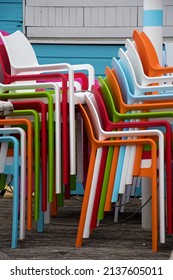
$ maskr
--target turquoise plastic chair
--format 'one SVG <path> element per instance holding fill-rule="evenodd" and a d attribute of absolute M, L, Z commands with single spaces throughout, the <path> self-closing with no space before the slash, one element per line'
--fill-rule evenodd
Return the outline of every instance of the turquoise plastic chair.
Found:
<path fill-rule="evenodd" d="M 18 233 L 18 211 L 19 195 L 18 191 L 19 181 L 19 141 L 13 136 L 4 136 L 0 137 L 0 142 L 3 143 L 3 142 L 8 143 L 13 143 L 14 147 L 14 158 L 13 165 L 11 168 L 10 172 L 12 172 L 13 178 L 14 191 L 13 194 L 13 204 L 12 223 L 12 237 L 11 246 L 12 248 L 16 248 L 17 247 Z"/>
<path fill-rule="evenodd" d="M 129 62 L 129 59 L 123 60 L 124 59 L 117 60 L 114 56 L 112 60 L 112 65 L 116 72 L 119 84 L 122 90 L 122 95 L 124 100 L 127 104 L 131 104 L 140 102 L 153 101 L 159 101 L 166 100 L 168 101 L 173 99 L 173 87 L 169 85 L 169 87 L 165 86 L 160 87 L 160 88 L 156 86 L 149 86 L 141 87 L 141 91 L 138 90 L 140 89 L 135 87 L 134 74 L 133 68 L 129 67 L 131 65 L 126 63 Z M 159 94 L 156 94 L 146 95 L 147 92 L 159 92 Z M 124 54 L 121 49 L 120 53 L 122 58 L 122 55 L 126 55 Z M 168 91 L 165 90 L 170 90 Z"/>
<path fill-rule="evenodd" d="M 12 127 L 10 128 L 0 128 L 0 133 L 4 135 L 9 134 L 20 134 L 20 155 L 19 153 L 20 159 L 20 163 L 19 161 L 20 169 L 20 218 L 19 237 L 20 239 L 24 239 L 25 235 L 25 196 L 26 176 L 26 136 L 25 132 L 22 128 L 16 127 Z M 6 174 L 10 174 L 11 172 L 13 175 L 13 165 L 8 166 L 10 165 L 5 164 L 4 159 L 6 160 L 7 158 L 7 149 L 4 150 L 1 145 L 2 150 L 3 149 L 1 154 L 0 152 L 1 164 L 1 169 L 0 171 Z M 3 164 L 5 166 L 2 166 L 2 162 Z M 19 182 L 19 177 L 18 180 Z"/>

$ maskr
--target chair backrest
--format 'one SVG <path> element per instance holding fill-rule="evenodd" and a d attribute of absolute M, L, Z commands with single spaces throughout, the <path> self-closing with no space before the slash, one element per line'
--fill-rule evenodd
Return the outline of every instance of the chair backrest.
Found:
<path fill-rule="evenodd" d="M 120 112 L 122 111 L 122 104 L 124 103 L 124 99 L 123 101 L 121 90 L 119 85 L 118 82 L 115 70 L 113 69 L 111 69 L 107 66 L 105 69 L 105 74 L 107 78 L 106 81 L 109 88 L 113 97 L 113 98 L 117 111 Z"/>
<path fill-rule="evenodd" d="M 132 100 L 130 96 L 132 95 L 130 91 L 129 84 L 128 84 L 126 76 L 120 64 L 116 58 L 114 56 L 112 59 L 112 65 L 115 71 L 118 83 L 119 84 L 122 96 L 123 99 L 125 103 L 132 103 Z"/>
<path fill-rule="evenodd" d="M 12 74 L 16 74 L 15 68 L 21 66 L 27 66 L 38 65 L 37 57 L 36 56 L 31 44 L 24 34 L 20 31 L 18 30 L 12 34 L 5 36 L 1 33 L 0 34 L 0 38 L 2 41 L 6 49 L 9 59 L 11 67 L 11 72 Z"/>
<path fill-rule="evenodd" d="M 92 87 L 92 92 L 96 101 L 98 110 L 100 114 L 102 122 L 103 127 L 106 131 L 108 129 L 108 125 L 110 121 L 109 118 L 104 102 L 102 97 L 99 91 L 102 89 L 97 90 L 99 89 L 94 85 Z"/>
<path fill-rule="evenodd" d="M 142 63 L 141 62 L 140 58 L 135 46 L 135 43 L 127 39 L 125 44 L 127 49 L 126 53 L 130 61 L 132 66 L 135 73 L 136 79 L 138 84 L 142 86 L 145 86 L 154 83 L 172 83 L 173 78 L 169 75 L 162 75 L 161 77 L 159 73 L 158 73 L 152 77 L 148 76 L 145 75 Z M 173 66 L 173 61 L 171 53 L 173 53 L 173 51 L 171 52 L 170 50 L 170 54 L 169 56 L 170 60 L 168 59 L 169 63 L 168 61 L 167 66 Z M 172 51 L 173 49 L 173 43 L 168 42 L 170 43 L 167 44 L 170 45 L 170 49 L 172 44 Z M 166 50 L 166 45 L 167 43 L 165 43 L 165 48 Z M 166 57 L 165 60 L 166 61 Z M 171 61 L 172 59 L 172 63 Z M 166 66 L 166 62 L 165 63 Z"/>
<path fill-rule="evenodd" d="M 102 131 L 103 131 L 102 126 L 101 119 L 99 111 L 97 107 L 97 104 L 93 94 L 89 96 L 87 95 L 85 95 L 85 100 L 88 107 L 89 114 L 91 119 L 91 122 L 93 126 L 94 132 L 94 134 L 98 140 L 104 140 L 105 137 L 103 136 Z"/>
<path fill-rule="evenodd" d="M 120 58 L 119 63 L 121 66 L 123 70 L 127 80 L 129 87 L 131 93 L 135 95 L 138 95 L 139 93 L 139 89 L 137 83 L 136 77 L 132 66 L 130 61 L 126 53 L 122 48 L 120 48 L 118 53 L 119 57 Z"/>
<path fill-rule="evenodd" d="M 1 39 L 0 37 L 0 82 L 5 83 L 6 77 L 6 72 L 8 76 L 8 74 L 11 74 L 10 62 L 9 61 L 7 53 L 2 40 Z M 3 36 L 7 36 L 10 34 L 5 31 L 1 30 L 0 31 L 3 35 Z"/>
<path fill-rule="evenodd" d="M 10 34 L 4 30 L 0 30 L 0 34 L 1 32 L 3 36 L 6 36 Z M 4 43 L 3 42 L 0 37 L 0 45 Z"/>
<path fill-rule="evenodd" d="M 86 109 L 83 107 L 86 106 L 79 103 L 78 104 L 78 108 L 84 123 L 85 129 L 90 143 L 91 145 L 94 138 L 95 140 L 95 137 L 91 122 L 88 114 Z"/>
<path fill-rule="evenodd" d="M 132 36 L 136 44 L 137 50 L 139 54 L 143 67 L 144 71 L 147 76 L 153 76 L 153 73 L 151 67 L 153 65 L 161 66 L 160 65 L 156 51 L 151 41 L 148 37 L 144 32 L 140 32 L 136 30 L 135 29 Z"/>
<path fill-rule="evenodd" d="M 144 85 L 148 83 L 146 82 L 145 78 L 145 75 L 142 63 L 141 62 L 140 58 L 135 46 L 134 42 L 128 39 L 126 39 L 125 45 L 127 49 L 127 51 L 126 53 L 131 63 L 135 73 L 136 77 L 137 80 L 140 85 Z"/>
<path fill-rule="evenodd" d="M 109 118 L 111 121 L 115 122 L 120 120 L 119 115 L 116 109 L 114 101 L 110 90 L 107 84 L 107 77 L 103 79 L 100 75 L 98 78 L 98 80 L 101 90 L 102 96 L 107 110 Z"/>
<path fill-rule="evenodd" d="M 10 64 L 6 50 L 3 44 L 0 44 L 0 82 L 2 83 L 6 83 L 6 76 L 11 74 L 11 69 Z"/>

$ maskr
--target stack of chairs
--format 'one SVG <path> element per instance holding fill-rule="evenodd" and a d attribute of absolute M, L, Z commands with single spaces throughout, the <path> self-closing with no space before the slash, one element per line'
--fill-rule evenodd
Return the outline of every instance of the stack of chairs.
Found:
<path fill-rule="evenodd" d="M 159 171 L 157 181 L 157 187 L 159 195 L 157 217 L 152 215 L 152 251 L 156 252 L 159 248 L 156 240 L 153 236 L 155 231 L 153 227 L 159 216 L 159 226 L 160 242 L 164 244 L 166 229 L 168 234 L 172 233 L 172 174 L 171 176 L 172 132 L 171 122 L 172 114 L 172 77 L 165 74 L 172 72 L 173 68 L 169 67 L 162 67 L 162 71 L 154 73 L 145 69 L 140 52 L 144 56 L 145 48 L 142 46 L 139 53 L 138 48 L 135 38 L 136 29 L 133 35 L 134 41 L 126 40 L 126 51 L 119 49 L 118 59 L 112 58 L 112 69 L 106 66 L 104 78 L 98 77 L 99 88 L 92 87 L 92 95 L 85 97 L 87 105 L 80 105 L 80 111 L 86 127 L 91 147 L 97 144 L 97 148 L 106 145 L 106 141 L 114 139 L 118 146 L 119 138 L 115 138 L 116 133 L 126 125 L 126 128 L 132 124 L 134 130 L 126 131 L 126 136 L 129 141 L 128 133 L 132 133 L 131 141 L 134 141 L 136 130 L 140 128 L 141 123 L 146 127 L 148 132 L 150 128 L 155 126 L 156 130 L 152 128 L 152 133 L 158 136 L 157 142 L 158 150 L 157 168 Z M 148 172 L 143 172 L 142 167 L 145 166 L 144 159 L 145 150 L 142 145 L 135 145 L 131 142 L 131 146 L 127 146 L 122 143 L 119 148 L 111 147 L 102 150 L 102 155 L 99 156 L 99 166 L 92 168 L 92 176 L 88 170 L 84 200 L 82 207 L 76 242 L 77 247 L 81 247 L 83 238 L 88 238 L 90 234 L 104 216 L 104 211 L 111 211 L 111 204 L 117 203 L 121 207 L 124 202 L 128 201 L 133 189 L 134 177 L 149 176 L 153 181 L 153 176 Z M 108 134 L 100 132 L 101 130 L 107 131 L 106 126 L 109 131 L 117 128 L 113 138 Z M 166 145 L 163 145 L 163 136 L 166 140 Z M 166 180 L 164 178 L 164 170 L 166 170 Z M 109 125 L 104 125 L 107 118 Z M 93 157 L 91 148 L 90 160 Z M 96 157 L 95 162 L 97 161 L 97 154 L 95 150 Z M 155 187 L 151 184 L 152 191 Z M 132 51 L 136 53 L 134 58 Z M 166 192 L 164 187 L 166 181 Z M 152 201 L 152 212 L 154 205 Z M 117 221 L 117 210 L 115 218 Z M 152 193 L 152 200 L 155 195 Z M 150 45 L 154 48 L 150 40 Z M 165 151 L 164 156 L 161 151 Z M 166 206 L 166 216 L 165 213 L 165 204 Z M 146 65 L 146 59 L 143 58 Z M 110 122 L 116 126 L 110 125 Z M 99 175 L 96 177 L 95 172 Z M 123 142 L 125 138 L 121 138 Z M 152 160 L 151 153 L 150 160 Z"/>
<path fill-rule="evenodd" d="M 17 248 L 18 232 L 18 222 L 20 231 L 19 238 L 24 240 L 25 234 L 25 212 L 27 220 L 27 230 L 32 230 L 33 218 L 37 223 L 39 231 L 44 231 L 44 222 L 49 223 L 52 215 L 57 215 L 57 198 L 70 198 L 72 188 L 75 188 L 76 180 L 84 183 L 84 194 L 76 241 L 76 247 L 82 247 L 83 238 L 89 238 L 90 234 L 104 218 L 105 211 L 112 211 L 112 206 L 116 205 L 114 215 L 114 222 L 118 221 L 118 213 L 124 209 L 124 204 L 128 203 L 135 192 L 142 177 L 149 177 L 151 181 L 151 195 L 152 199 L 151 214 L 152 225 L 151 229 L 152 251 L 157 253 L 159 241 L 164 244 L 167 227 L 167 233 L 172 233 L 172 176 L 171 172 L 172 130 L 170 119 L 173 116 L 171 110 L 173 99 L 172 92 L 173 88 L 171 77 L 164 74 L 169 72 L 149 70 L 148 66 L 143 64 L 144 51 L 139 50 L 141 45 L 137 43 L 136 30 L 133 35 L 133 41 L 126 40 L 126 51 L 120 49 L 118 54 L 119 58 L 112 58 L 112 69 L 106 66 L 105 77 L 99 77 L 96 84 L 94 67 L 88 64 L 72 65 L 65 63 L 40 65 L 32 46 L 22 32 L 18 31 L 11 34 L 4 34 L 0 31 L 0 66 L 0 99 L 13 105 L 13 111 L 7 119 L 3 116 L 2 125 L 6 125 L 6 121 L 15 126 L 15 133 L 20 131 L 21 137 L 8 136 L 8 141 L 15 143 L 14 148 L 21 143 L 20 149 L 14 149 L 13 157 L 14 197 L 13 222 L 12 247 Z M 3 144 L 2 151 L 7 150 L 7 145 Z M 25 128 L 20 128 L 20 124 L 25 124 Z M 18 211 L 20 211 L 19 222 L 17 217 Z M 24 205 L 27 196 L 27 207 Z M 4 168 L 0 174 L 5 174 Z M 166 199 L 166 214 L 165 211 L 165 197 Z M 8 142 L 6 138 L 1 141 Z M 166 180 L 166 193 L 164 186 Z M 81 162 L 85 162 L 82 168 Z"/>
<path fill-rule="evenodd" d="M 50 212 L 55 215 L 57 211 L 57 196 L 65 193 L 65 197 L 69 197 L 71 180 L 75 185 L 76 176 L 80 177 L 83 181 L 81 174 L 76 174 L 76 127 L 75 104 L 84 102 L 84 96 L 91 87 L 95 80 L 94 68 L 90 65 L 71 65 L 66 63 L 62 64 L 46 65 L 39 65 L 37 61 L 36 56 L 31 45 L 22 32 L 18 31 L 13 34 L 8 34 L 0 33 L 1 40 L 0 49 L 1 71 L 1 99 L 9 99 L 16 108 L 25 108 L 24 116 L 29 114 L 29 109 L 34 115 L 34 145 L 33 149 L 35 160 L 32 171 L 32 176 L 34 179 L 34 184 L 28 194 L 29 197 L 34 189 L 34 220 L 38 222 L 38 230 L 42 232 L 45 219 L 48 223 L 50 219 Z M 32 230 L 32 220 L 31 217 L 27 229 Z M 87 71 L 88 75 L 84 74 L 83 70 Z M 30 205 L 33 199 L 29 199 Z M 77 170 L 81 169 L 77 166 Z"/>

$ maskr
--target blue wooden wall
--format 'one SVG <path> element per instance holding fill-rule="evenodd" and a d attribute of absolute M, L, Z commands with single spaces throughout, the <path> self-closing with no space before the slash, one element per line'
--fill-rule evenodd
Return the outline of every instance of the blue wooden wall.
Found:
<path fill-rule="evenodd" d="M 112 57 L 118 55 L 118 50 L 120 46 L 114 45 L 65 45 L 59 44 L 61 45 L 55 44 L 33 44 L 34 49 L 36 53 L 39 63 L 43 64 L 48 63 L 59 63 L 64 62 L 72 64 L 77 64 L 88 63 L 93 65 L 96 72 L 96 76 L 100 75 L 104 75 L 105 66 L 107 65 L 111 66 L 111 61 Z M 23 0 L 3 0 L 5 1 L 0 0 L 0 29 L 5 30 L 10 33 L 11 33 L 17 30 L 23 30 Z"/>
<path fill-rule="evenodd" d="M 23 7 L 22 5 L 23 1 L 21 0 L 3 0 L 5 1 L 0 0 L 0 28 L 1 30 L 5 30 L 10 33 L 11 33 L 17 30 L 17 29 L 22 31 L 23 29 Z"/>
<path fill-rule="evenodd" d="M 55 45 L 57 44 L 51 45 L 42 45 L 34 44 L 33 46 L 37 56 L 39 63 L 62 63 L 79 64 L 88 63 L 93 65 L 95 69 L 96 73 L 96 76 L 100 75 L 104 75 L 105 66 L 107 65 L 111 66 L 111 60 L 113 56 L 118 56 L 118 50 L 120 46 L 112 45 Z"/>

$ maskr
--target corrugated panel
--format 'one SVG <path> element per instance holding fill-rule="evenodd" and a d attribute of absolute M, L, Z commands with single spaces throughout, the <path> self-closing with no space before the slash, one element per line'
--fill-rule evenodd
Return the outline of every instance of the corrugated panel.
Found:
<path fill-rule="evenodd" d="M 66 0 L 62 1 L 58 0 L 26 0 L 26 33 L 32 42 L 52 43 L 56 41 L 60 43 L 73 43 L 73 39 L 77 43 L 86 43 L 86 41 L 97 44 L 107 44 L 124 43 L 125 39 L 132 36 L 133 30 L 136 28 L 142 31 L 143 21 L 143 1 L 141 0 L 93 0 Z M 172 0 L 163 0 L 164 12 L 164 36 L 169 37 L 173 35 L 169 27 L 172 22 L 172 8 L 173 10 Z M 28 17 L 31 9 L 32 8 L 37 19 Z"/>
<path fill-rule="evenodd" d="M 139 27 L 138 23 L 142 21 L 142 14 L 137 7 L 142 6 L 142 1 L 132 1 L 134 0 L 126 1 L 112 0 L 106 1 L 94 0 L 90 1 L 82 0 L 69 1 L 71 0 L 61 1 L 56 1 L 52 0 L 48 1 L 33 0 L 26 0 L 25 19 L 26 34 L 31 40 L 35 40 L 37 42 L 49 42 L 58 41 L 71 43 L 73 39 L 77 42 L 88 40 L 97 43 L 106 43 L 107 39 L 114 42 L 118 40 L 122 42 L 126 37 L 130 37 L 134 28 Z M 31 11 L 35 15 L 30 17 Z"/>

